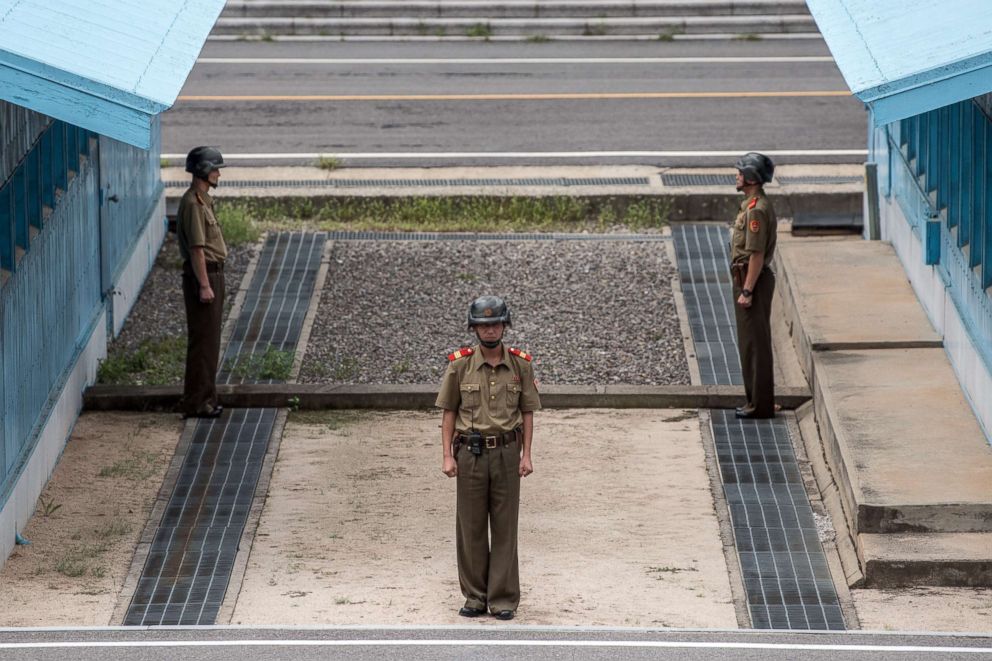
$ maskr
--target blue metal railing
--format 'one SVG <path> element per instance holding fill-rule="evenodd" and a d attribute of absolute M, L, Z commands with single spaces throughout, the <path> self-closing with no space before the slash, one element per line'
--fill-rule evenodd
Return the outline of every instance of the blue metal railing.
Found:
<path fill-rule="evenodd" d="M 891 160 L 891 188 L 914 232 L 924 243 L 927 263 L 935 266 L 988 369 L 992 370 L 992 222 L 992 120 L 977 100 L 968 100 L 903 120 L 890 126 L 888 131 Z"/>

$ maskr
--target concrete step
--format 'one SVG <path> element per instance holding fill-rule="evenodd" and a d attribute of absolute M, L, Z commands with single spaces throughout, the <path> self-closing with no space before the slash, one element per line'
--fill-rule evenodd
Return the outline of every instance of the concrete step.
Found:
<path fill-rule="evenodd" d="M 470 18 L 254 18 L 221 17 L 215 25 L 212 35 L 264 36 L 272 35 L 373 36 L 410 37 L 443 36 L 498 37 L 525 36 L 613 36 L 656 35 L 660 37 L 678 35 L 728 34 L 741 35 L 816 33 L 817 27 L 809 14 L 784 14 L 780 15 L 617 17 L 597 18 L 506 18 L 492 19 Z"/>
<path fill-rule="evenodd" d="M 865 572 L 865 588 L 896 588 L 914 586 L 992 587 L 992 533 L 957 533 L 911 534 L 861 534 L 858 539 L 858 550 Z"/>
<path fill-rule="evenodd" d="M 641 0 L 555 1 L 515 0 L 499 2 L 469 1 L 451 1 L 445 2 L 418 0 L 349 2 L 242 0 L 228 2 L 220 16 L 227 18 L 470 18 L 481 19 L 516 18 L 581 18 L 751 15 L 807 14 L 808 10 L 803 0 L 756 0 L 731 2 L 724 0 Z"/>

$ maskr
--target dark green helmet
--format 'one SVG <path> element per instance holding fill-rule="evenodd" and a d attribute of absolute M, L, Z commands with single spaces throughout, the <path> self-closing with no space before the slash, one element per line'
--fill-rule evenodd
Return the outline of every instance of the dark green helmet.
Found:
<path fill-rule="evenodd" d="M 478 325 L 488 325 L 502 323 L 507 326 L 511 326 L 511 314 L 505 302 L 497 296 L 485 295 L 476 299 L 470 306 L 468 314 L 468 327 L 471 328 Z"/>
<path fill-rule="evenodd" d="M 185 171 L 197 177 L 205 179 L 213 170 L 226 167 L 222 154 L 217 148 L 208 146 L 199 146 L 191 150 L 186 157 L 186 162 Z"/>
<path fill-rule="evenodd" d="M 775 167 L 773 162 L 768 156 L 755 152 L 750 152 L 739 158 L 735 165 L 736 169 L 741 172 L 746 183 L 759 183 L 763 184 L 771 182 L 773 177 Z"/>

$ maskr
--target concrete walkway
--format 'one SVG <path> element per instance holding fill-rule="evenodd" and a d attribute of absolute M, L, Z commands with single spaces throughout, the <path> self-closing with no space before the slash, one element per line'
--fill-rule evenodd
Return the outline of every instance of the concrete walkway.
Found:
<path fill-rule="evenodd" d="M 992 450 L 962 392 L 941 342 L 916 298 L 890 245 L 856 239 L 797 239 L 785 236 L 777 256 L 777 270 L 792 339 L 814 396 L 812 409 L 820 432 L 804 433 L 807 443 L 818 436 L 823 446 L 806 448 L 818 469 L 818 481 L 839 528 L 846 523 L 850 544 L 842 556 L 850 583 L 871 586 L 931 585 L 992 586 Z"/>

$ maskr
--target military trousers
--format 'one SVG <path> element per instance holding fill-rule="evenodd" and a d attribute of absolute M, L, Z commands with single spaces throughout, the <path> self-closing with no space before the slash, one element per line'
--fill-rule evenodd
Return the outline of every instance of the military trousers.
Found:
<path fill-rule="evenodd" d="M 224 273 L 220 267 L 208 268 L 207 276 L 215 297 L 210 303 L 200 302 L 199 292 L 200 284 L 189 262 L 184 262 L 182 285 L 187 318 L 187 330 L 188 336 L 182 409 L 185 414 L 192 415 L 209 411 L 217 405 L 216 380 L 219 358 L 225 291 Z"/>
<path fill-rule="evenodd" d="M 457 462 L 456 546 L 460 587 L 465 599 L 465 606 L 496 612 L 505 610 L 516 611 L 520 598 L 517 539 L 520 489 L 519 463 L 520 459 L 519 440 L 503 446 L 482 450 L 482 454 L 476 456 L 464 445 L 459 448 L 456 458 Z"/>
<path fill-rule="evenodd" d="M 765 267 L 759 277 L 752 293 L 752 305 L 746 309 L 737 302 L 742 290 L 734 284 L 733 292 L 739 354 L 746 397 L 745 408 L 760 417 L 772 417 L 774 413 L 774 368 L 770 322 L 772 301 L 775 288 L 775 276 L 771 269 Z"/>

